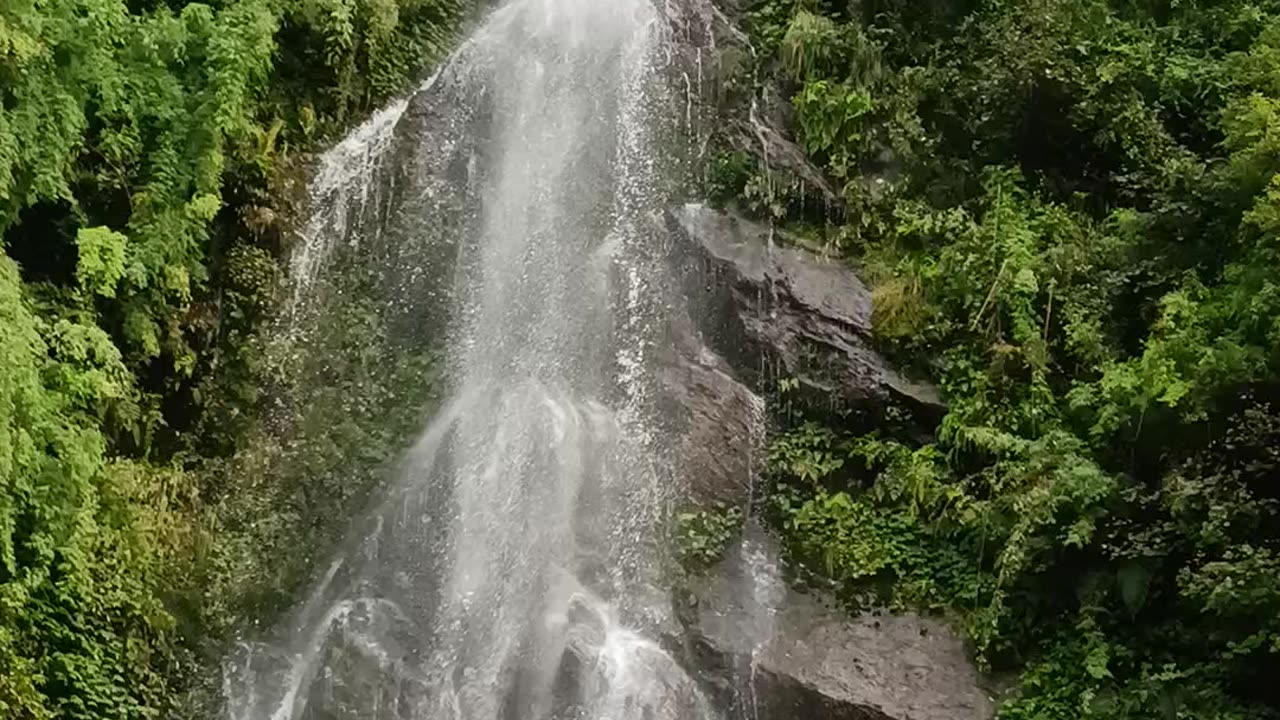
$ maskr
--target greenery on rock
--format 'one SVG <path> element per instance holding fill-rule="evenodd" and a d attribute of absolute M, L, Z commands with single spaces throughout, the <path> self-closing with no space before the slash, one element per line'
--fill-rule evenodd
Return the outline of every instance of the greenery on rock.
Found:
<path fill-rule="evenodd" d="M 675 542 L 678 560 L 683 568 L 694 573 L 705 571 L 723 558 L 731 542 L 741 529 L 743 521 L 742 511 L 737 507 L 716 506 L 677 513 L 675 520 Z"/>
<path fill-rule="evenodd" d="M 774 195 L 759 203 L 758 178 L 739 156 L 724 156 L 713 174 L 720 196 L 748 197 L 747 207 L 792 225 L 858 264 L 873 286 L 875 330 L 886 352 L 937 380 L 950 407 L 932 442 L 920 444 L 905 426 L 866 434 L 801 419 L 773 446 L 774 514 L 794 559 L 848 593 L 951 614 L 967 629 L 983 662 L 1022 678 L 1000 710 L 1001 718 L 1276 718 L 1280 709 L 1280 421 L 1280 4 L 1266 0 L 971 0 L 960 2 L 757 0 L 748 10 L 762 85 L 781 88 L 804 152 L 840 187 L 844 211 L 823 216 Z"/>
<path fill-rule="evenodd" d="M 410 82 L 445 49 L 465 7 L 455 0 L 10 0 L 0 5 L 0 421 L 0 717 L 20 719 L 195 717 L 193 680 L 216 674 L 197 666 L 233 623 L 305 577 L 307 558 L 281 562 L 271 554 L 318 541 L 325 504 L 349 500 L 372 480 L 335 475 L 347 446 L 386 451 L 412 413 L 375 392 L 362 395 L 363 408 L 344 424 L 311 419 L 319 428 L 249 473 L 245 467 L 281 448 L 253 448 L 249 439 L 287 389 L 268 399 L 255 390 L 264 376 L 262 338 L 280 285 L 277 264 L 290 203 L 288 184 L 310 149 Z M 429 384 L 434 372 L 428 355 L 390 371 L 356 352 L 349 367 L 328 368 L 334 385 L 369 375 L 406 388 Z M 349 340 L 376 346 L 377 319 L 366 313 L 343 324 L 367 329 Z M 314 413 L 334 405 L 306 397 Z"/>

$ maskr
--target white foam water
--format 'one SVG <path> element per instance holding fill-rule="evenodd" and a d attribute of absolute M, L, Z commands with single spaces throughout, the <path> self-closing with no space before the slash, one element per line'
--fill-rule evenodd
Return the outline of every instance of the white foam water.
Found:
<path fill-rule="evenodd" d="M 713 715 L 698 687 L 656 641 L 669 610 L 660 599 L 664 568 L 664 526 L 672 500 L 668 437 L 655 396 L 652 354 L 664 320 L 662 252 L 650 218 L 665 204 L 659 115 L 670 112 L 661 70 L 668 28 L 650 0 L 513 0 L 493 13 L 450 62 L 452 76 L 486 104 L 468 183 L 479 182 L 479 215 L 472 236 L 459 243 L 455 324 L 447 359 L 452 401 L 437 413 L 405 460 L 402 473 L 302 605 L 272 639 L 244 644 L 225 664 L 226 701 L 232 720 L 371 718 L 423 720 L 702 720 Z M 375 179 L 406 103 L 400 101 L 378 114 L 325 156 L 312 196 L 312 215 L 293 265 L 300 293 L 321 268 L 332 245 L 348 237 L 349 217 L 379 200 Z"/>

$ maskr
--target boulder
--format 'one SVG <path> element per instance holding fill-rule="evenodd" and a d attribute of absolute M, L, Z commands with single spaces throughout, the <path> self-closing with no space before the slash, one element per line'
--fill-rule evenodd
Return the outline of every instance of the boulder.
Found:
<path fill-rule="evenodd" d="M 814 408 L 839 412 L 869 410 L 881 415 L 890 404 L 907 408 L 926 420 L 937 420 L 945 409 L 935 388 L 909 379 L 892 367 L 871 345 L 871 293 L 852 268 L 839 260 L 824 258 L 775 236 L 772 228 L 699 204 L 687 204 L 669 211 L 666 221 L 673 240 L 671 263 L 680 280 L 697 328 L 709 348 L 725 358 L 741 380 L 762 395 L 776 390 L 779 379 L 797 382 L 798 397 Z"/>
<path fill-rule="evenodd" d="M 676 438 L 674 477 L 679 484 L 682 501 L 690 504 L 744 506 L 748 504 L 753 482 L 764 459 L 764 401 L 737 379 L 725 360 L 704 345 L 693 332 L 687 316 L 681 314 L 672 318 L 671 347 L 662 357 L 661 381 L 666 407 L 665 414 L 674 424 Z"/>
<path fill-rule="evenodd" d="M 687 626 L 686 651 L 695 657 L 690 663 L 705 670 L 701 680 L 718 690 L 722 703 L 743 710 L 756 720 L 792 720 L 798 718 L 830 718 L 840 720 L 987 720 L 993 716 L 995 706 L 960 637 L 942 622 L 913 614 L 882 614 L 871 612 L 850 616 L 820 594 L 803 594 L 787 587 L 778 570 L 777 550 L 770 537 L 757 527 L 749 525 L 740 544 L 731 550 L 726 560 L 706 576 L 692 582 L 683 615 Z"/>

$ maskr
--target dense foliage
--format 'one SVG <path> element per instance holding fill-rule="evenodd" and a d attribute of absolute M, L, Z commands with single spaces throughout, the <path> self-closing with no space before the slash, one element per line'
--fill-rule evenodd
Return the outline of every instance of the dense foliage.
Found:
<path fill-rule="evenodd" d="M 875 327 L 885 350 L 937 381 L 950 407 L 932 442 L 920 445 L 905 426 L 864 434 L 831 421 L 796 420 L 771 453 L 778 481 L 773 507 L 790 551 L 815 577 L 834 582 L 849 595 L 949 613 L 967 629 L 983 662 L 1021 678 L 1000 711 L 1003 718 L 1280 718 L 1280 350 L 1280 4 L 1266 0 L 970 0 L 958 2 L 760 0 L 749 11 L 762 84 L 782 88 L 804 150 L 839 186 L 844 212 L 823 213 L 798 200 L 801 191 L 778 181 L 763 197 L 751 173 L 739 173 L 735 191 L 762 212 L 852 259 L 873 285 Z"/>
<path fill-rule="evenodd" d="M 251 577 L 228 578 L 228 571 L 280 548 L 247 541 L 224 498 L 235 494 L 243 504 L 284 492 L 237 492 L 206 460 L 235 454 L 254 412 L 255 335 L 272 304 L 288 199 L 282 181 L 309 147 L 403 87 L 443 50 L 462 13 L 462 2 L 443 0 L 9 0 L 0 5 L 0 268 L 0 716 L 7 718 L 135 718 L 189 714 L 178 707 L 184 686 L 196 673 L 201 647 L 223 631 L 207 606 L 233 604 L 237 594 L 257 590 Z M 314 443 L 332 454 L 341 425 Z M 364 412 L 385 419 L 386 410 L 375 395 Z M 268 473 L 250 478 L 260 486 L 280 477 Z M 296 514 L 274 522 L 311 521 Z M 259 541 L 273 531 L 253 529 Z"/>

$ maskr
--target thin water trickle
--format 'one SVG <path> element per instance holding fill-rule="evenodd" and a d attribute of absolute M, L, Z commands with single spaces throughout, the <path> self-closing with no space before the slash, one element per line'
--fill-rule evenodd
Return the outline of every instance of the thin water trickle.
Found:
<path fill-rule="evenodd" d="M 458 102 L 476 103 L 465 182 L 479 204 L 475 220 L 458 245 L 452 338 L 446 355 L 451 396 L 404 459 L 403 471 L 321 582 L 274 639 L 246 644 L 226 665 L 225 692 L 232 720 L 309 720 L 323 718 L 430 720 L 702 720 L 714 717 L 698 687 L 655 639 L 670 610 L 653 590 L 663 585 L 665 523 L 672 500 L 670 439 L 655 394 L 654 349 L 660 344 L 667 307 L 662 250 L 651 219 L 666 203 L 660 118 L 672 104 L 661 68 L 670 31 L 650 0 L 513 0 L 492 14 L 446 66 Z M 350 216 L 380 202 L 377 179 L 408 102 L 403 100 L 378 114 L 325 156 L 311 199 L 314 207 L 293 269 L 301 294 L 336 243 L 351 242 Z"/>
<path fill-rule="evenodd" d="M 783 604 L 787 590 L 776 554 L 770 551 L 770 544 L 764 539 L 761 527 L 749 521 L 738 548 L 740 565 L 745 571 L 739 581 L 743 584 L 737 591 L 743 601 L 744 615 L 741 629 L 750 645 L 747 670 L 740 679 L 743 686 L 739 690 L 745 697 L 741 704 L 741 720 L 761 720 L 758 673 L 762 657 L 773 634 L 776 616 Z"/>
<path fill-rule="evenodd" d="M 376 180 L 397 124 L 407 107 L 407 99 L 400 99 L 378 111 L 321 158 L 317 172 L 310 185 L 308 202 L 311 212 L 301 232 L 301 241 L 290 262 L 290 273 L 294 282 L 289 311 L 293 312 L 333 249 L 333 244 L 341 240 L 356 242 L 359 234 L 348 232 L 349 226 L 359 224 L 369 210 L 377 208 L 383 188 Z"/>

